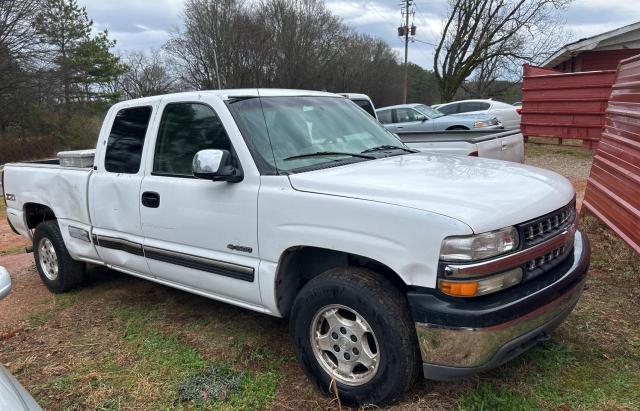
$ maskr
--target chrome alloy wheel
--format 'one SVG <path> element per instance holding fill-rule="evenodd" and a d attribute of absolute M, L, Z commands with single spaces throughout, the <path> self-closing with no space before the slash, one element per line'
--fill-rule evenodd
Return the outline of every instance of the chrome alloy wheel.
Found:
<path fill-rule="evenodd" d="M 325 371 L 333 378 L 346 385 L 357 386 L 367 383 L 375 376 L 379 368 L 380 356 L 377 341 L 373 330 L 362 316 L 352 309 L 342 305 L 328 305 L 319 310 L 312 320 L 310 333 L 312 350 L 316 359 Z"/>
<path fill-rule="evenodd" d="M 50 280 L 56 280 L 58 276 L 58 260 L 56 252 L 54 247 L 52 243 L 47 237 L 41 239 L 38 246 L 39 250 L 39 263 L 42 270 L 45 276 Z"/>

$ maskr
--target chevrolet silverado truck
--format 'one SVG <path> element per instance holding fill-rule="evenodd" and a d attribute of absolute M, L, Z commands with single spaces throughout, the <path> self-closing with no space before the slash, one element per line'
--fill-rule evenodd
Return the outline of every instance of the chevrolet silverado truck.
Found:
<path fill-rule="evenodd" d="M 67 167 L 54 160 L 7 164 L 3 177 L 9 224 L 16 232 L 32 240 L 36 267 L 44 284 L 55 294 L 80 286 L 88 264 L 97 264 L 165 285 L 274 316 L 288 318 L 295 355 L 308 377 L 324 391 L 334 386 L 344 402 L 351 404 L 387 404 L 398 400 L 420 374 L 434 380 L 450 380 L 493 368 L 515 357 L 542 340 L 572 311 L 583 291 L 591 252 L 586 236 L 576 229 L 575 193 L 569 181 L 553 172 L 515 163 L 471 157 L 420 152 L 410 149 L 353 102 L 334 94 L 312 91 L 250 89 L 191 92 L 138 99 L 115 104 L 108 112 L 97 140 L 95 159 L 88 167 Z"/>

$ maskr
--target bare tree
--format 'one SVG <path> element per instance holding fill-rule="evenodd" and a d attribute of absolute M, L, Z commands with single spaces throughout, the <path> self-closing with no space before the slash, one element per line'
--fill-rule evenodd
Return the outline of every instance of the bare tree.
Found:
<path fill-rule="evenodd" d="M 537 62 L 544 58 L 557 47 L 561 34 L 559 27 L 558 12 L 569 4 L 572 0 L 449 0 L 450 13 L 445 23 L 442 35 L 434 53 L 434 69 L 443 101 L 450 101 L 464 82 L 475 72 L 481 71 L 482 81 L 493 78 L 499 68 L 505 69 L 510 63 Z"/>
<path fill-rule="evenodd" d="M 34 63 L 34 58 L 38 56 L 39 46 L 38 36 L 34 28 L 34 17 L 40 9 L 40 4 L 38 0 L 0 0 L 0 136 L 5 133 L 11 118 L 13 118 L 17 108 L 21 106 L 25 96 L 26 90 L 33 78 L 29 70 Z"/>
<path fill-rule="evenodd" d="M 133 52 L 128 54 L 124 59 L 124 63 L 127 67 L 125 73 L 120 76 L 118 80 L 118 86 L 126 98 L 137 98 L 168 93 L 175 90 L 176 84 L 176 79 L 173 73 L 169 72 L 169 65 L 164 57 L 156 50 L 149 55 L 139 52 Z"/>

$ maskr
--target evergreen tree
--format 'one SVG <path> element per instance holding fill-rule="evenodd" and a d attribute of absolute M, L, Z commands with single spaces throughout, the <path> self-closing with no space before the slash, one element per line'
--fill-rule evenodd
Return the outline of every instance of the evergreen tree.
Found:
<path fill-rule="evenodd" d="M 105 96 L 101 91 L 103 87 L 124 71 L 124 66 L 119 63 L 119 58 L 110 52 L 116 41 L 109 40 L 107 31 L 103 31 L 92 37 L 91 32 L 94 22 L 88 17 L 85 7 L 79 7 L 76 0 L 45 0 L 42 10 L 36 19 L 36 28 L 47 46 L 51 57 L 50 62 L 59 79 L 62 91 L 62 97 L 67 113 L 72 102 L 93 100 Z"/>

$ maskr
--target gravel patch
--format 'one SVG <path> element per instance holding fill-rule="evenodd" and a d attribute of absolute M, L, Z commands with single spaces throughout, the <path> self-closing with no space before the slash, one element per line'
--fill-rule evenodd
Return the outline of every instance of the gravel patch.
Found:
<path fill-rule="evenodd" d="M 573 181 L 586 180 L 589 176 L 593 155 L 592 151 L 580 148 L 571 148 L 547 145 L 526 144 L 526 150 L 525 163 L 530 165 L 547 169 L 554 171 L 564 176 Z"/>
<path fill-rule="evenodd" d="M 593 159 L 593 151 L 575 147 L 544 145 L 527 143 L 526 147 L 525 164 L 547 169 L 554 171 L 568 178 L 572 183 L 576 191 L 576 198 L 578 211 L 581 207 Z"/>

